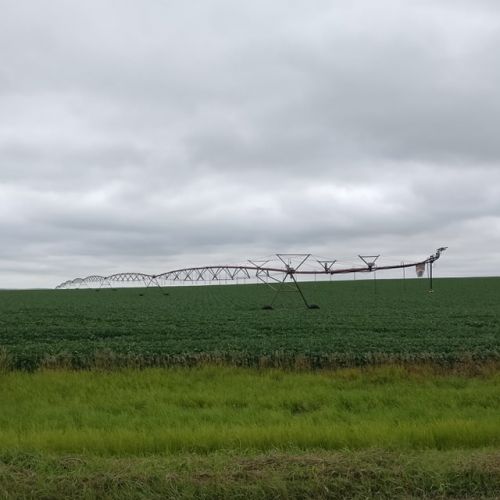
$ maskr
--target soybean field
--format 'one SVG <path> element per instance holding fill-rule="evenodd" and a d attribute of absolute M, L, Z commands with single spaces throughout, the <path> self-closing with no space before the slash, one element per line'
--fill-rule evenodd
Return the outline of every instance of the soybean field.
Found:
<path fill-rule="evenodd" d="M 426 280 L 402 280 L 310 282 L 302 285 L 308 300 L 319 305 L 319 309 L 305 309 L 297 293 L 280 294 L 274 310 L 263 310 L 262 306 L 272 299 L 273 291 L 265 285 L 191 286 L 148 288 L 10 291 L 0 291 L 0 366 L 25 370 L 47 367 L 87 368 L 97 366 L 153 366 L 190 365 L 205 362 L 250 366 L 311 367 L 355 366 L 388 362 L 434 362 L 447 364 L 459 361 L 497 361 L 500 357 L 500 278 L 495 278 L 436 279 L 434 293 L 428 293 Z"/>

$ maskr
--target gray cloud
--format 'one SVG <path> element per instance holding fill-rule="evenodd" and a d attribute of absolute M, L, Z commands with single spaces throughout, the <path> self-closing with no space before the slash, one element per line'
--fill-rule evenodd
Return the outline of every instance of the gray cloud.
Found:
<path fill-rule="evenodd" d="M 500 38 L 500 9 L 494 1 L 342 2 L 236 2 L 225 0 L 193 3 L 159 1 L 15 1 L 0 0 L 0 251 L 0 286 L 51 286 L 73 276 L 133 269 L 155 272 L 179 266 L 238 261 L 277 251 L 306 251 L 351 260 L 360 252 L 382 252 L 388 259 L 420 258 L 444 243 L 452 248 L 439 267 L 443 275 L 495 274 L 500 261 L 500 143 L 496 137 L 500 126 L 500 66 L 496 53 Z"/>

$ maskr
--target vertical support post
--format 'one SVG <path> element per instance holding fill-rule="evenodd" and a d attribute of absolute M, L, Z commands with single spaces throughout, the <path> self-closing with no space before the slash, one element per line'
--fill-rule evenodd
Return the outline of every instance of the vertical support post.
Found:
<path fill-rule="evenodd" d="M 270 304 L 263 307 L 263 309 L 273 309 L 274 302 L 281 291 L 281 289 L 288 276 L 288 272 L 284 277 L 282 281 L 279 283 L 274 295 L 274 296 Z"/>
<path fill-rule="evenodd" d="M 429 292 L 433 293 L 433 263 L 434 262 L 430 261 L 429 266 Z"/>
<path fill-rule="evenodd" d="M 298 283 L 293 274 L 290 274 L 291 277 L 294 282 L 297 289 L 304 303 L 307 308 L 311 308 L 306 299 Z"/>
<path fill-rule="evenodd" d="M 163 288 L 157 278 L 157 276 L 151 276 L 151 278 L 147 286 L 148 289 L 152 283 L 153 284 L 157 286 L 159 289 L 165 296 L 170 295 L 166 292 L 165 292 Z"/>
<path fill-rule="evenodd" d="M 299 293 L 303 302 L 308 309 L 319 309 L 318 305 L 308 303 L 303 292 L 294 275 L 294 274 L 306 261 L 310 256 L 310 254 L 276 254 L 285 267 L 283 271 L 285 275 L 277 288 L 271 304 L 264 306 L 263 309 L 273 309 L 274 302 L 281 291 L 288 277 L 293 281 L 294 289 L 289 291 L 297 292 Z M 299 258 L 301 261 L 292 267 L 292 258 Z M 269 272 L 265 273 L 269 276 Z"/>

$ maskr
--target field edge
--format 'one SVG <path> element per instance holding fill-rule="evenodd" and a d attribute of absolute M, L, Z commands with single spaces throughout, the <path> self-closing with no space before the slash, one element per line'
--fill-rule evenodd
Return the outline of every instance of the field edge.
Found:
<path fill-rule="evenodd" d="M 437 353 L 429 353 L 413 354 L 372 352 L 352 354 L 340 353 L 310 354 L 301 354 L 277 351 L 267 355 L 251 355 L 245 352 L 210 352 L 180 355 L 176 354 L 156 354 L 150 356 L 119 352 L 108 349 L 96 350 L 93 354 L 83 356 L 79 353 L 63 352 L 56 354 L 46 354 L 37 358 L 27 358 L 13 354 L 8 348 L 0 346 L 0 372 L 19 371 L 35 372 L 41 370 L 108 370 L 162 368 L 218 366 L 265 369 L 281 369 L 295 371 L 326 370 L 335 370 L 347 368 L 363 368 L 393 366 L 399 366 L 411 370 L 416 367 L 425 367 L 436 372 L 460 373 L 473 375 L 500 368 L 500 352 L 480 353 L 451 353 L 447 356 Z"/>
<path fill-rule="evenodd" d="M 52 455 L 0 452 L 0 495 L 4 498 L 104 498 L 108 499 L 147 498 L 355 498 L 381 497 L 392 498 L 422 497 L 429 498 L 496 498 L 500 493 L 500 451 L 491 449 L 439 451 L 433 450 L 401 453 L 377 448 L 362 451 L 314 452 L 291 453 L 273 452 L 262 454 L 222 452 L 207 454 L 183 454 L 172 456 L 156 456 L 101 457 L 82 455 Z"/>

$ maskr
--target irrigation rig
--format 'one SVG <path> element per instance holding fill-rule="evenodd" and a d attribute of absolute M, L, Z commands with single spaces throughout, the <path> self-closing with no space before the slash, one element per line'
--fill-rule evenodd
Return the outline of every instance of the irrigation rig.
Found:
<path fill-rule="evenodd" d="M 359 266 L 343 267 L 335 267 L 337 260 L 333 259 L 318 259 L 309 254 L 276 254 L 275 259 L 259 260 L 249 260 L 248 264 L 239 266 L 227 265 L 195 267 L 175 270 L 153 275 L 135 272 L 118 273 L 107 276 L 93 275 L 66 281 L 58 285 L 55 289 L 69 289 L 90 288 L 100 289 L 104 287 L 112 288 L 122 285 L 145 287 L 155 286 L 161 288 L 165 286 L 183 283 L 204 283 L 239 282 L 239 280 L 254 280 L 264 283 L 274 290 L 274 296 L 270 304 L 265 305 L 262 309 L 272 309 L 277 297 L 281 292 L 288 291 L 297 292 L 308 309 L 318 309 L 317 305 L 308 302 L 302 290 L 296 277 L 301 276 L 307 276 L 311 277 L 341 275 L 360 273 L 372 273 L 376 279 L 376 272 L 389 270 L 402 269 L 404 274 L 407 268 L 415 268 L 418 277 L 422 277 L 426 270 L 429 281 L 429 291 L 433 292 L 433 264 L 448 247 L 441 247 L 426 259 L 416 262 L 377 266 L 377 261 L 380 255 L 357 255 L 363 264 Z"/>

